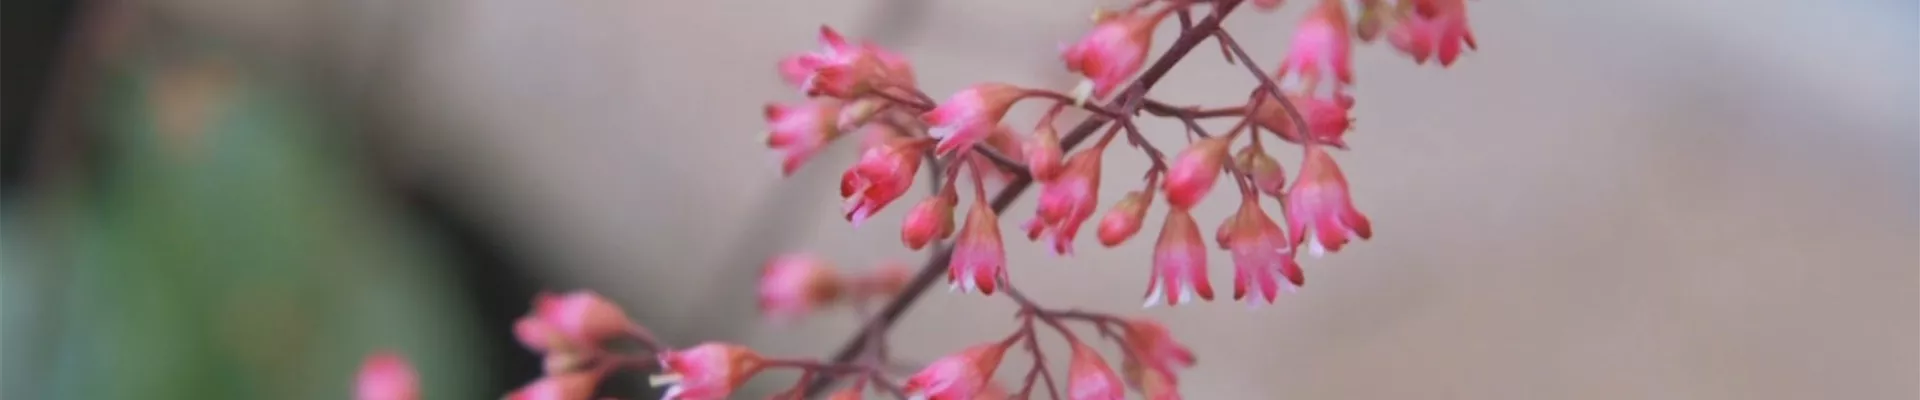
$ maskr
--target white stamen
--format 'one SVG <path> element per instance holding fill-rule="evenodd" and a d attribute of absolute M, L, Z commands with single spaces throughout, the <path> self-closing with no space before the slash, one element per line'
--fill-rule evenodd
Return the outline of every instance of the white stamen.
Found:
<path fill-rule="evenodd" d="M 1073 96 L 1076 106 L 1084 106 L 1093 93 L 1094 89 L 1094 82 L 1089 79 L 1082 79 L 1076 86 L 1071 93 Z"/>
<path fill-rule="evenodd" d="M 1319 240 L 1315 232 L 1310 231 L 1306 240 L 1308 256 L 1309 255 L 1316 258 L 1324 257 L 1327 250 Z"/>
<path fill-rule="evenodd" d="M 957 129 L 951 127 L 941 126 L 935 126 L 927 130 L 930 137 L 937 138 L 941 138 L 943 139 L 952 135 Z"/>
<path fill-rule="evenodd" d="M 651 387 L 658 387 L 680 383 L 683 379 L 683 376 L 678 374 L 664 374 L 662 375 L 653 375 L 649 377 L 649 383 Z"/>
<path fill-rule="evenodd" d="M 1180 303 L 1191 303 L 1195 295 L 1195 290 L 1191 281 L 1186 283 L 1183 283 L 1179 299 Z"/>

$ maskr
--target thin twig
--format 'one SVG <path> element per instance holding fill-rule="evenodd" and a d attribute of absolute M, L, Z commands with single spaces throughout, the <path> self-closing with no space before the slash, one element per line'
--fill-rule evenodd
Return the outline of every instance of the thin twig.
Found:
<path fill-rule="evenodd" d="M 1232 37 L 1232 36 L 1223 29 L 1214 31 L 1213 35 L 1224 45 L 1230 49 L 1234 55 L 1241 59 L 1243 64 L 1251 74 L 1259 80 L 1261 87 L 1277 100 L 1292 121 L 1296 132 L 1302 143 L 1310 144 L 1315 141 L 1310 133 L 1302 116 L 1296 107 L 1284 94 L 1279 85 L 1272 80 L 1263 70 L 1259 68 L 1245 51 Z"/>

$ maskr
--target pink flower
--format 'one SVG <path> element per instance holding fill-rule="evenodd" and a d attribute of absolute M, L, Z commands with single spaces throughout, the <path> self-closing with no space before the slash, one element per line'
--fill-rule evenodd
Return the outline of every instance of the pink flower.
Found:
<path fill-rule="evenodd" d="M 996 281 L 1004 272 L 1006 257 L 997 217 L 982 193 L 976 192 L 975 200 L 954 246 L 949 264 L 948 275 L 950 286 L 954 289 L 969 293 L 977 290 L 984 295 L 990 295 L 995 291 Z"/>
<path fill-rule="evenodd" d="M 930 136 L 941 139 L 935 153 L 943 155 L 949 154 L 956 150 L 970 147 L 984 140 L 998 128 L 1001 120 L 1015 102 L 1021 98 L 1026 89 L 1009 84 L 988 82 L 975 85 L 957 92 L 933 110 L 924 113 L 921 117 L 930 127 L 928 132 Z"/>
<path fill-rule="evenodd" d="M 1464 0 L 1402 0 L 1411 3 L 1410 12 L 1403 13 L 1387 33 L 1388 41 L 1395 47 L 1414 58 L 1418 64 L 1424 64 L 1430 56 L 1435 56 L 1443 67 L 1451 65 L 1463 51 L 1462 44 L 1468 49 L 1476 49 L 1477 45 L 1468 23 Z"/>
<path fill-rule="evenodd" d="M 1182 210 L 1189 209 L 1210 193 L 1219 176 L 1226 158 L 1230 138 L 1223 135 L 1195 141 L 1180 153 L 1169 168 L 1165 189 L 1168 202 L 1173 208 Z"/>
<path fill-rule="evenodd" d="M 1074 400 L 1125 400 L 1126 386 L 1097 351 L 1080 342 L 1071 342 L 1072 350 L 1068 373 L 1067 386 L 1068 398 Z"/>
<path fill-rule="evenodd" d="M 1030 174 L 1039 182 L 1047 182 L 1052 180 L 1059 174 L 1062 167 L 1063 151 L 1060 145 L 1057 133 L 1051 124 L 1043 124 L 1034 131 L 1029 142 L 1024 148 L 1024 162 L 1028 165 Z"/>
<path fill-rule="evenodd" d="M 991 385 L 990 381 L 1007 349 L 1014 341 L 1010 339 L 976 345 L 934 361 L 906 381 L 902 389 L 911 397 L 932 400 L 970 400 L 987 391 Z"/>
<path fill-rule="evenodd" d="M 1174 340 L 1169 330 L 1163 325 L 1150 319 L 1137 318 L 1127 320 L 1124 327 L 1128 357 L 1123 366 L 1129 381 L 1153 398 L 1162 398 L 1155 395 L 1154 385 L 1163 386 L 1162 392 L 1171 392 L 1179 370 L 1193 366 L 1197 360 L 1188 348 Z M 1175 399 L 1179 394 L 1172 393 Z"/>
<path fill-rule="evenodd" d="M 836 392 L 830 396 L 828 400 L 862 400 L 863 396 L 863 388 L 856 386 L 852 386 Z"/>
<path fill-rule="evenodd" d="M 842 104 L 835 99 L 821 99 L 811 101 L 795 106 L 788 106 L 772 103 L 767 104 L 764 111 L 770 130 L 767 140 L 767 145 L 784 153 L 782 168 L 783 175 L 790 175 L 801 165 L 820 151 L 824 145 L 839 135 L 837 124 Z"/>
<path fill-rule="evenodd" d="M 840 298 L 844 286 L 837 270 L 830 264 L 814 255 L 805 253 L 791 253 L 774 257 L 764 268 L 759 288 L 759 307 L 763 315 L 777 322 L 788 322 L 805 315 L 814 309 L 830 304 Z"/>
<path fill-rule="evenodd" d="M 1145 192 L 1139 191 L 1134 191 L 1126 194 L 1120 202 L 1116 203 L 1102 219 L 1097 234 L 1102 245 L 1110 248 L 1118 245 L 1134 235 L 1141 229 L 1146 212 L 1150 205 L 1152 196 Z"/>
<path fill-rule="evenodd" d="M 587 400 L 593 394 L 603 375 L 601 370 L 547 375 L 506 395 L 504 399 L 511 400 Z"/>
<path fill-rule="evenodd" d="M 1158 242 L 1154 250 L 1153 276 L 1150 280 L 1145 307 L 1151 307 L 1164 302 L 1169 305 L 1177 305 L 1184 302 L 1189 302 L 1195 297 L 1210 301 L 1213 296 L 1206 269 L 1206 250 L 1195 221 L 1185 210 L 1176 208 L 1169 211 Z"/>
<path fill-rule="evenodd" d="M 1254 186 L 1263 193 L 1277 198 L 1283 194 L 1285 188 L 1286 178 L 1284 171 L 1277 161 L 1258 146 L 1246 146 L 1234 156 L 1237 168 L 1251 175 L 1253 179 Z"/>
<path fill-rule="evenodd" d="M 1106 98 L 1113 90 L 1133 77 L 1144 66 L 1153 38 L 1153 30 L 1169 12 L 1177 7 L 1169 7 L 1152 13 L 1134 12 L 1101 15 L 1095 27 L 1075 44 L 1062 49 L 1062 58 L 1068 70 L 1082 75 L 1085 79 L 1082 84 L 1085 93 L 1096 99 Z"/>
<path fill-rule="evenodd" d="M 841 193 L 844 199 L 843 206 L 848 220 L 857 228 L 868 218 L 904 194 L 911 186 L 922 160 L 920 153 L 927 141 L 903 138 L 889 138 L 886 144 L 866 149 L 853 167 L 842 174 Z"/>
<path fill-rule="evenodd" d="M 571 353 L 577 351 L 594 352 L 599 350 L 601 342 L 619 336 L 635 332 L 640 328 L 632 323 L 618 306 L 593 292 L 582 290 L 563 294 L 541 293 L 535 297 L 533 314 L 522 318 L 515 325 L 515 334 L 523 344 L 536 351 L 546 352 L 550 351 Z"/>
<path fill-rule="evenodd" d="M 1353 80 L 1351 60 L 1351 42 L 1346 14 L 1341 0 L 1329 0 L 1323 2 L 1307 15 L 1305 19 L 1296 27 L 1290 50 L 1285 60 L 1280 64 L 1276 75 L 1284 77 L 1291 73 L 1297 73 L 1307 87 L 1313 87 L 1323 76 L 1332 75 L 1339 84 L 1351 84 Z"/>
<path fill-rule="evenodd" d="M 1285 98 L 1295 106 L 1315 142 L 1342 149 L 1346 148 L 1343 137 L 1352 124 L 1348 112 L 1350 101 L 1338 97 L 1331 99 L 1289 93 Z M 1260 128 L 1274 133 L 1284 140 L 1295 143 L 1303 143 L 1299 130 L 1284 106 L 1265 90 L 1260 90 L 1250 112 L 1251 118 Z"/>
<path fill-rule="evenodd" d="M 420 391 L 417 374 L 404 358 L 391 352 L 381 351 L 368 356 L 363 363 L 356 379 L 355 400 L 414 400 L 419 398 Z"/>
<path fill-rule="evenodd" d="M 901 56 L 886 51 L 870 43 L 851 43 L 827 25 L 820 28 L 821 51 L 812 53 L 805 53 L 787 57 L 778 64 L 783 80 L 798 86 L 810 96 L 821 95 L 843 98 L 858 97 L 876 88 L 894 86 L 908 88 L 914 87 L 914 77 L 910 66 Z"/>
<path fill-rule="evenodd" d="M 957 196 L 949 186 L 938 194 L 928 198 L 915 205 L 908 213 L 903 222 L 901 236 L 903 244 L 910 249 L 919 250 L 934 240 L 950 237 L 954 229 L 954 208 L 957 202 Z"/>
<path fill-rule="evenodd" d="M 1218 238 L 1232 254 L 1235 266 L 1234 299 L 1254 304 L 1263 300 L 1269 304 L 1273 302 L 1281 288 L 1276 273 L 1287 278 L 1287 290 L 1292 291 L 1304 282 L 1304 276 L 1299 265 L 1295 262 L 1287 235 L 1259 206 L 1258 196 L 1248 192 L 1244 197 L 1240 209 L 1223 224 L 1221 233 Z M 1254 297 L 1247 297 L 1250 288 L 1258 291 Z"/>
<path fill-rule="evenodd" d="M 1078 230 L 1092 215 L 1097 207 L 1100 178 L 1102 148 L 1097 147 L 1074 154 L 1067 163 L 1065 170 L 1057 179 L 1045 184 L 1041 194 L 1035 218 L 1025 225 L 1029 239 L 1036 239 L 1043 233 L 1052 232 L 1050 239 L 1055 255 L 1071 255 L 1073 242 Z"/>
<path fill-rule="evenodd" d="M 1344 176 L 1330 155 L 1317 146 L 1308 146 L 1298 180 L 1285 198 L 1288 231 L 1294 233 L 1293 246 L 1298 247 L 1304 242 L 1308 247 L 1309 253 L 1317 256 L 1326 252 L 1336 252 L 1348 242 L 1350 235 L 1364 239 L 1371 238 L 1370 221 L 1353 206 Z"/>
<path fill-rule="evenodd" d="M 658 357 L 662 366 L 662 374 L 651 377 L 650 381 L 655 387 L 670 385 L 662 400 L 719 400 L 728 398 L 733 391 L 765 367 L 764 359 L 748 348 L 724 343 L 708 342 L 683 350 L 665 352 Z"/>

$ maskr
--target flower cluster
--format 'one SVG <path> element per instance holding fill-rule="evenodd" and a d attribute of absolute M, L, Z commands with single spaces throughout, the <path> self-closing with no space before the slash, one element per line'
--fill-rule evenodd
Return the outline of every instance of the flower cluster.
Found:
<path fill-rule="evenodd" d="M 857 227 L 907 195 L 927 171 L 926 195 L 912 202 L 899 227 L 903 246 L 933 254 L 919 273 L 891 264 L 863 272 L 843 271 L 816 254 L 792 253 L 775 256 L 763 266 L 757 302 L 764 318 L 781 324 L 846 303 L 866 315 L 861 330 L 830 362 L 768 357 L 740 344 L 709 342 L 681 349 L 666 346 L 605 299 L 590 292 L 542 294 L 512 330 L 524 345 L 546 358 L 546 375 L 507 396 L 514 399 L 586 399 L 605 375 L 625 368 L 657 369 L 650 380 L 670 399 L 721 399 L 766 370 L 800 371 L 800 379 L 774 398 L 810 398 L 846 380 L 830 398 L 848 400 L 876 392 L 895 398 L 956 400 L 1030 398 L 1037 392 L 1077 400 L 1124 399 L 1129 390 L 1154 400 L 1181 399 L 1179 377 L 1198 360 L 1163 324 L 1149 319 L 1044 307 L 1022 294 L 1010 277 L 999 215 L 1029 186 L 1039 185 L 1038 206 L 1020 230 L 1058 256 L 1071 257 L 1082 226 L 1094 220 L 1099 245 L 1115 248 L 1140 235 L 1152 207 L 1166 208 L 1148 264 L 1146 305 L 1178 305 L 1214 299 L 1208 268 L 1210 246 L 1193 212 L 1226 179 L 1238 190 L 1239 208 L 1213 229 L 1212 246 L 1227 252 L 1234 269 L 1233 299 L 1264 305 L 1306 283 L 1298 254 L 1325 255 L 1372 236 L 1371 220 L 1358 210 L 1335 154 L 1351 149 L 1345 136 L 1353 129 L 1354 45 L 1385 40 L 1418 64 L 1454 65 L 1466 49 L 1476 49 L 1463 0 L 1340 0 L 1305 1 L 1284 58 L 1270 70 L 1262 68 L 1221 24 L 1244 0 L 1137 0 L 1123 8 L 1097 11 L 1086 34 L 1060 48 L 1061 71 L 1081 77 L 1079 86 L 1065 90 L 989 80 L 968 85 L 939 100 L 923 91 L 907 58 L 891 50 L 820 27 L 818 49 L 786 56 L 778 64 L 779 76 L 805 98 L 764 106 L 768 147 L 780 153 L 781 174 L 791 175 L 837 139 L 856 132 L 859 157 L 841 174 L 842 215 Z M 943 271 L 952 290 L 1007 297 L 1018 305 L 1018 328 L 1007 336 L 959 349 L 902 378 L 890 375 L 885 332 Z M 1206 41 L 1216 42 L 1228 62 L 1246 69 L 1253 85 L 1243 100 L 1212 106 L 1170 104 L 1150 97 L 1151 89 L 1169 69 Z M 356 394 L 361 399 L 413 399 L 419 392 L 410 368 L 397 356 L 380 352 L 365 363 Z M 1104 182 L 1107 150 L 1120 138 L 1151 164 L 1137 182 Z M 1069 344 L 1064 380 L 1055 380 L 1038 337 L 1050 329 Z M 1019 386 L 1005 386 L 996 379 L 1006 354 L 1018 347 L 1034 356 Z M 1075 324 L 1096 330 L 1120 358 L 1118 373 L 1100 350 L 1077 334 Z M 1156 30 L 1177 20 L 1180 34 L 1160 57 L 1151 56 Z M 1150 117 L 1180 122 L 1185 132 L 1149 135 L 1135 119 Z M 1022 103 L 1046 107 L 1031 129 L 1006 117 Z M 1100 213 L 1102 185 L 1123 184 L 1128 190 Z M 1298 148 L 1301 163 L 1284 167 L 1268 147 Z M 1056 123 L 1066 109 L 1083 109 L 1093 116 L 1073 126 Z M 1280 0 L 1254 0 L 1251 8 L 1267 13 L 1290 3 Z M 1175 139 L 1187 144 L 1171 154 L 1154 144 Z M 644 353 L 619 352 L 618 341 L 638 342 Z M 889 301 L 877 313 L 865 305 L 877 300 Z"/>

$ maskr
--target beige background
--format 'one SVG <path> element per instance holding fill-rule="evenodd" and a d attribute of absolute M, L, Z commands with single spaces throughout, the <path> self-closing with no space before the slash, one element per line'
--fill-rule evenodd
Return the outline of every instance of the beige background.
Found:
<path fill-rule="evenodd" d="M 1185 380 L 1189 398 L 1910 399 L 1920 396 L 1916 314 L 1920 234 L 1920 128 L 1916 128 L 1916 4 L 1904 1 L 1487 1 L 1470 3 L 1482 49 L 1449 70 L 1415 66 L 1383 45 L 1359 50 L 1358 127 L 1341 159 L 1359 207 L 1374 219 L 1377 237 L 1327 259 L 1307 261 L 1311 285 L 1258 312 L 1229 302 L 1146 311 L 1167 320 L 1203 359 Z M 853 267 L 918 258 L 896 244 L 900 204 L 857 232 L 838 219 L 834 178 L 853 155 L 841 145 L 786 182 L 763 144 L 760 104 L 799 97 L 778 83 L 771 64 L 780 56 L 812 47 L 814 28 L 824 22 L 895 47 L 915 61 L 925 88 L 939 98 L 972 81 L 990 79 L 1067 89 L 1072 79 L 1058 66 L 1054 48 L 1084 30 L 1089 1 L 653 1 L 645 0 L 328 2 L 194 0 L 166 5 L 269 49 L 330 55 L 316 61 L 378 89 L 414 128 L 399 140 L 420 178 L 456 181 L 550 263 L 553 273 L 636 304 L 635 313 L 679 343 L 708 338 L 742 341 L 778 354 L 824 355 L 853 327 L 844 312 L 785 330 L 753 322 L 752 277 L 760 261 L 778 250 L 813 249 Z M 1050 304 L 1135 313 L 1145 284 L 1150 239 L 1105 251 L 1086 240 L 1077 259 L 1053 259 L 1038 245 L 1009 242 L 1016 282 Z M 936 292 L 894 336 L 904 356 L 921 361 L 1006 331 L 1007 302 Z M 1240 96 L 1252 81 L 1203 47 L 1153 94 L 1168 101 L 1223 104 Z M 1241 13 L 1228 24 L 1266 66 L 1278 60 L 1299 5 L 1280 15 Z M 1209 227 L 1235 205 L 1218 195 L 1198 215 Z M 1144 169 L 1139 157 L 1109 156 L 1113 171 Z M 1216 287 L 1229 287 L 1225 254 L 1215 254 Z M 1030 201 L 1006 214 L 1007 230 L 1031 215 Z M 1155 122 L 1152 134 L 1171 147 L 1178 128 Z M 1102 195 L 1109 202 L 1130 187 L 1111 178 Z"/>

